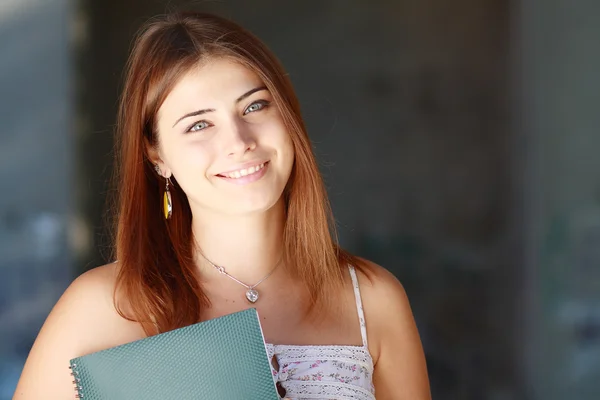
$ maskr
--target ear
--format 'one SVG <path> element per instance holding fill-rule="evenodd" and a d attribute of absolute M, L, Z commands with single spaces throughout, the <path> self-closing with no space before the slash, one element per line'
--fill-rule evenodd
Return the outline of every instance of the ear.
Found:
<path fill-rule="evenodd" d="M 147 157 L 149 161 L 154 165 L 155 170 L 157 166 L 160 171 L 159 175 L 165 178 L 170 178 L 172 173 L 170 169 L 160 156 L 160 151 L 158 146 L 151 145 L 147 139 L 144 139 L 144 143 Z"/>

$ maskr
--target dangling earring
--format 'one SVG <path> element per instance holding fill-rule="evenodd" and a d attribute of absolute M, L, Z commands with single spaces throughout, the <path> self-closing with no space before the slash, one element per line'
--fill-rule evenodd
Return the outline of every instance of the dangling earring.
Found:
<path fill-rule="evenodd" d="M 170 219 L 172 215 L 172 201 L 171 194 L 169 190 L 169 186 L 170 180 L 169 178 L 165 178 L 166 185 L 165 188 L 165 192 L 163 198 L 164 215 L 166 220 Z"/>
<path fill-rule="evenodd" d="M 171 194 L 169 188 L 170 179 L 165 177 L 165 191 L 163 197 L 163 211 L 165 219 L 168 220 L 172 217 L 172 201 Z M 159 166 L 156 163 L 155 169 L 159 176 L 162 176 Z"/>

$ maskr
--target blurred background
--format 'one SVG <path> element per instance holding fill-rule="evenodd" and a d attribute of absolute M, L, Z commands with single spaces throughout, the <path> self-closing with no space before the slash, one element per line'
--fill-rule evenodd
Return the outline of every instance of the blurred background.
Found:
<path fill-rule="evenodd" d="M 110 248 L 104 218 L 112 164 L 113 128 L 124 63 L 135 31 L 146 18 L 183 5 L 220 13 L 241 23 L 262 38 L 280 57 L 295 84 L 329 191 L 343 246 L 392 270 L 407 289 L 425 349 L 434 399 L 460 400 L 590 400 L 600 398 L 600 156 L 600 2 L 593 0 L 317 0 L 291 1 L 261 0 L 182 1 L 172 0 L 0 0 L 0 367 L 0 400 L 11 398 L 28 350 L 51 307 L 75 276 L 106 261 Z"/>

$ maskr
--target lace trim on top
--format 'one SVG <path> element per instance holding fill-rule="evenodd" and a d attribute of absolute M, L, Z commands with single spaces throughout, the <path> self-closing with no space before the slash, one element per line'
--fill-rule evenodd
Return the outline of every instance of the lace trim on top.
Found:
<path fill-rule="evenodd" d="M 343 399 L 348 400 L 375 400 L 375 396 L 370 392 L 360 387 L 341 383 L 320 382 L 318 383 L 307 382 L 305 383 L 291 385 L 286 391 L 286 396 L 295 400 L 314 399 L 335 399 L 339 400 Z"/>
<path fill-rule="evenodd" d="M 318 360 L 336 360 L 359 364 L 372 370 L 373 368 L 373 361 L 368 349 L 362 346 L 336 345 L 332 345 L 316 346 L 312 345 L 308 346 L 280 345 L 267 344 L 267 349 L 270 360 L 276 355 L 279 364 L 289 363 L 306 362 Z"/>

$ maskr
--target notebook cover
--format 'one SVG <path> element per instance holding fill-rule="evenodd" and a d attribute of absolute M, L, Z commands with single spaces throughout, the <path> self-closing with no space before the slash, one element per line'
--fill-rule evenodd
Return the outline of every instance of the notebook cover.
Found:
<path fill-rule="evenodd" d="M 140 399 L 147 400 L 218 399 L 279 400 L 271 370 L 264 339 L 257 312 L 254 308 L 221 317 L 72 359 L 70 364 L 78 397 L 91 400 L 122 400 Z"/>

